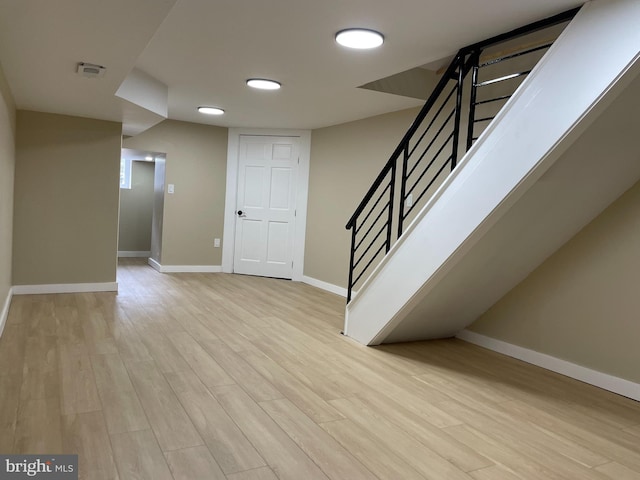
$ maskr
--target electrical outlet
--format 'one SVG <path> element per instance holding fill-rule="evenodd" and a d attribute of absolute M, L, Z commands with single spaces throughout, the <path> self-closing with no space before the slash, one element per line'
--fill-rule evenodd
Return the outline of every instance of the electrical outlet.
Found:
<path fill-rule="evenodd" d="M 214 238 L 214 248 L 219 248 L 220 246 L 220 238 Z"/>

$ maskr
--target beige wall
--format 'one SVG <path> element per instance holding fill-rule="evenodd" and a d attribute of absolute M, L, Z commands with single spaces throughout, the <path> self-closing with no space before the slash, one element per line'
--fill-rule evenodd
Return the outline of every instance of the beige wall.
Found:
<path fill-rule="evenodd" d="M 342 287 L 347 286 L 350 239 L 350 234 L 344 227 L 360 201 L 400 141 L 419 110 L 409 109 L 335 126 L 314 130 L 312 134 L 309 191 L 304 275 Z"/>
<path fill-rule="evenodd" d="M 484 314 L 470 327 L 472 331 L 569 361 L 589 368 L 640 383 L 640 350 L 637 345 L 640 334 L 640 296 L 638 290 L 640 283 L 640 182 L 621 197 Z"/>
<path fill-rule="evenodd" d="M 171 120 L 167 120 L 146 131 L 124 141 L 124 147 L 166 153 L 166 175 L 165 184 L 175 184 L 175 194 L 165 194 L 161 260 L 162 265 L 221 265 L 221 248 L 214 248 L 214 238 L 222 238 L 226 177 L 227 145 L 228 130 L 223 128 Z"/>
<path fill-rule="evenodd" d="M 28 111 L 18 111 L 17 118 L 13 252 L 13 284 L 21 285 L 112 282 L 116 280 L 117 237 L 121 127 L 119 123 Z"/>
<path fill-rule="evenodd" d="M 11 272 L 12 266 L 12 246 L 13 212 L 14 173 L 15 159 L 15 108 L 12 96 L 3 73 L 0 67 L 0 312 L 1 312 L 12 284 Z"/>
<path fill-rule="evenodd" d="M 151 251 L 151 231 L 153 215 L 154 189 L 154 162 L 133 161 L 131 175 L 131 189 L 120 189 L 120 205 L 118 251 Z"/>

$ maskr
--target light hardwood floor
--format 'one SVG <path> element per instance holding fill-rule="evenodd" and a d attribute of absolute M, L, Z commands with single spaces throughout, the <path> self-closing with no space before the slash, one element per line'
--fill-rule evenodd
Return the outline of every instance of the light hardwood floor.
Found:
<path fill-rule="evenodd" d="M 365 348 L 338 334 L 342 326 L 344 299 L 306 285 L 279 280 L 221 274 L 159 274 L 139 260 L 123 260 L 118 271 L 119 293 L 14 296 L 0 348 L 0 453 L 79 453 L 81 479 L 361 480 L 451 479 L 455 480 L 640 479 L 640 403 L 456 340 L 447 340 Z"/>

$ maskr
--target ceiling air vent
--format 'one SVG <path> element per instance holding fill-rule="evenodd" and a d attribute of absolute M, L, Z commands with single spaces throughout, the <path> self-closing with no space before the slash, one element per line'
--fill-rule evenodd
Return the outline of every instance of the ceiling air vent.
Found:
<path fill-rule="evenodd" d="M 90 78 L 96 78 L 104 76 L 106 71 L 106 67 L 100 65 L 82 62 L 79 62 L 77 68 L 77 73 L 82 76 Z"/>

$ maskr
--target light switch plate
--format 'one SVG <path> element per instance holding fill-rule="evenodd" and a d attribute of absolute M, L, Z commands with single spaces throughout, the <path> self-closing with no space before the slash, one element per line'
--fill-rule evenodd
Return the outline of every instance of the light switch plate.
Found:
<path fill-rule="evenodd" d="M 168 190 L 167 190 L 169 194 L 173 194 L 174 192 L 174 184 L 168 184 Z"/>

